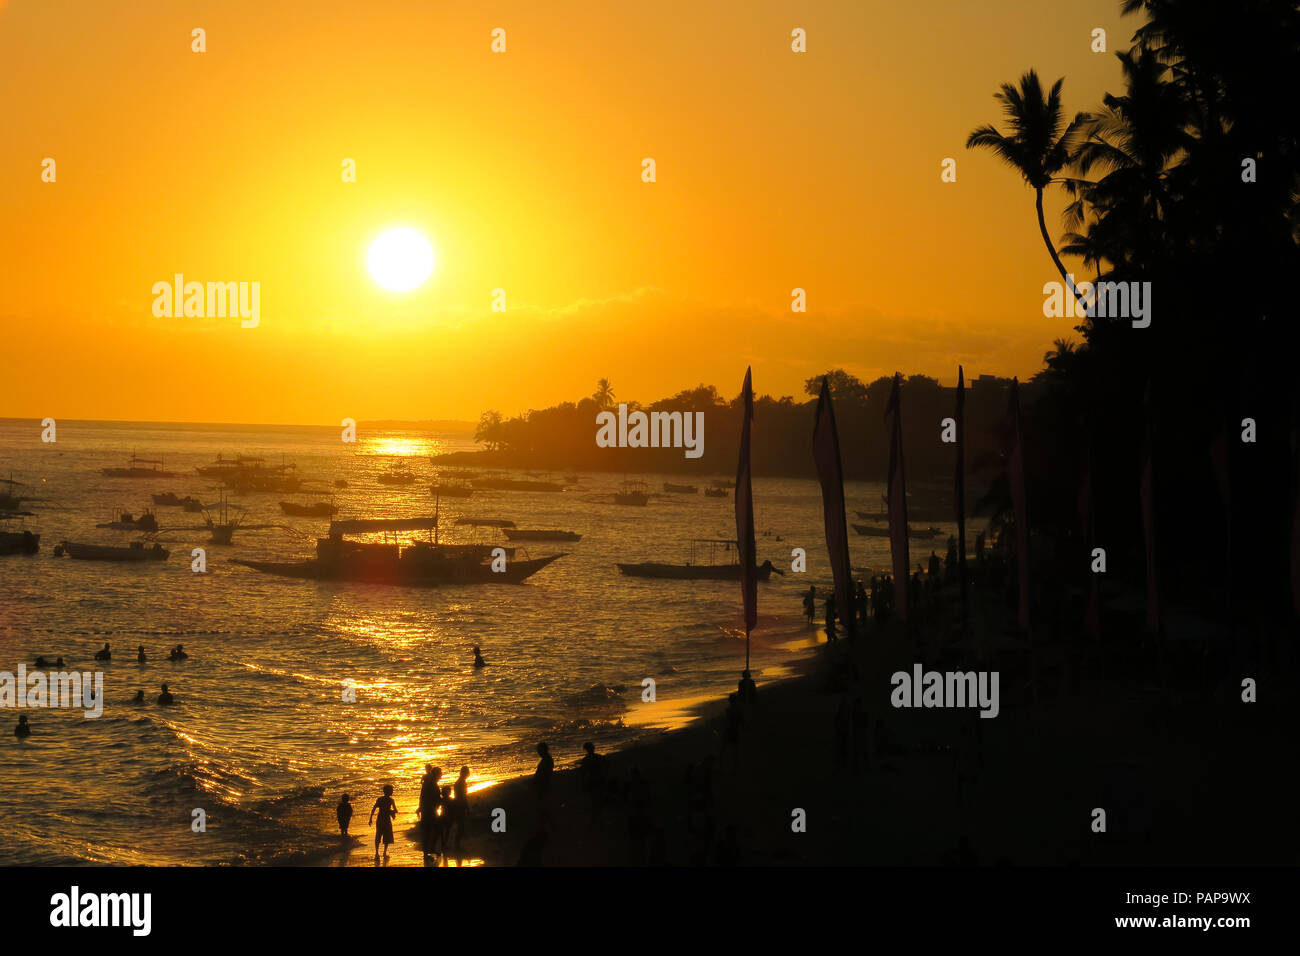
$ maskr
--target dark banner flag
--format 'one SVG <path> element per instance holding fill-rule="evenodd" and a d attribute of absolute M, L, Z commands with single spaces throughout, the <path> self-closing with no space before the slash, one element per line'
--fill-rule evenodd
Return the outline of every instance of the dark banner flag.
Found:
<path fill-rule="evenodd" d="M 1291 436 L 1292 448 L 1292 459 L 1295 466 L 1294 477 L 1294 496 L 1291 520 L 1291 592 L 1293 609 L 1300 617 L 1300 433 L 1293 429 Z"/>
<path fill-rule="evenodd" d="M 736 537 L 741 568 L 741 584 L 747 640 L 746 649 L 746 670 L 750 669 L 748 634 L 756 625 L 756 607 L 757 585 L 755 530 L 752 491 L 750 438 L 753 413 L 753 397 L 751 379 L 751 369 L 747 369 L 742 390 L 743 414 L 739 455 L 736 477 L 735 503 Z"/>
<path fill-rule="evenodd" d="M 1158 634 L 1160 630 L 1160 610 L 1156 555 L 1156 532 L 1154 516 L 1154 477 L 1153 468 L 1154 446 L 1154 415 L 1151 384 L 1147 383 L 1144 400 L 1144 431 L 1140 483 L 1140 495 L 1146 557 L 1147 581 L 1147 626 L 1150 631 Z"/>
<path fill-rule="evenodd" d="M 957 385 L 955 414 L 956 436 L 956 460 L 954 477 L 958 547 L 957 551 L 962 623 L 963 630 L 967 627 L 969 622 L 965 524 L 965 491 L 964 470 L 965 448 L 964 397 L 964 369 L 959 364 L 959 377 Z"/>
<path fill-rule="evenodd" d="M 1009 397 L 1008 416 L 1011 435 L 1007 461 L 1007 475 L 1016 526 L 1019 603 L 1018 614 L 1019 627 L 1027 633 L 1030 629 L 1030 562 L 1029 529 L 1027 513 L 1027 496 L 1018 379 L 1013 379 Z"/>
<path fill-rule="evenodd" d="M 896 372 L 886 412 L 890 433 L 890 453 L 887 497 L 892 563 L 894 578 L 894 600 L 896 615 L 905 622 L 908 614 L 908 587 L 910 560 L 909 556 L 906 499 L 903 453 L 900 396 L 901 375 Z"/>
<path fill-rule="evenodd" d="M 1096 544 L 1093 480 L 1093 453 L 1090 441 L 1086 455 L 1084 471 L 1078 498 L 1078 508 L 1085 546 L 1084 567 L 1087 575 L 1086 600 L 1084 618 L 1084 632 L 1092 638 L 1100 638 L 1100 598 L 1099 575 L 1092 568 L 1093 554 Z"/>
<path fill-rule="evenodd" d="M 817 404 L 813 440 L 813 451 L 821 488 L 826 542 L 834 580 L 838 615 L 848 626 L 849 636 L 853 635 L 850 586 L 850 564 L 840 450 L 828 381 L 824 376 Z"/>

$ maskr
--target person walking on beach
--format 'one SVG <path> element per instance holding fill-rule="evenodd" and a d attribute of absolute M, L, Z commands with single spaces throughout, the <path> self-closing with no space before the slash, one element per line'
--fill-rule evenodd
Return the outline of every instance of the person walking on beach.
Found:
<path fill-rule="evenodd" d="M 419 792 L 419 802 L 416 813 L 420 824 L 422 851 L 427 856 L 434 852 L 437 822 L 437 810 L 439 803 L 439 782 L 442 775 L 441 769 L 430 765 L 426 765 Z"/>
<path fill-rule="evenodd" d="M 828 596 L 825 603 L 825 626 L 828 643 L 836 640 L 835 622 L 837 615 L 836 599 L 833 590 Z"/>
<path fill-rule="evenodd" d="M 350 796 L 344 792 L 336 808 L 336 817 L 340 831 L 341 837 L 345 838 L 349 837 L 348 830 L 351 818 L 353 814 L 353 808 L 350 802 Z"/>
<path fill-rule="evenodd" d="M 533 783 L 534 789 L 538 796 L 539 803 L 544 809 L 549 790 L 554 768 L 554 761 L 549 751 L 549 745 L 545 742 L 539 742 L 536 749 L 540 758 L 533 777 Z"/>
<path fill-rule="evenodd" d="M 803 599 L 803 606 L 808 624 L 813 624 L 815 615 L 816 603 L 816 592 L 815 585 L 810 585 Z"/>
<path fill-rule="evenodd" d="M 606 779 L 606 758 L 597 753 L 593 742 L 588 741 L 583 744 L 585 754 L 579 763 L 579 772 L 591 806 L 591 818 L 593 822 L 598 820 L 605 795 Z"/>
<path fill-rule="evenodd" d="M 398 811 L 392 796 L 393 786 L 385 784 L 382 789 L 382 794 L 375 802 L 370 813 L 370 823 L 375 823 L 375 856 L 379 857 L 379 846 L 382 838 L 384 846 L 384 856 L 388 855 L 388 848 L 393 842 L 392 820 L 396 817 Z M 375 816 L 378 811 L 379 819 L 375 821 Z"/>
<path fill-rule="evenodd" d="M 753 679 L 749 670 L 743 670 L 741 679 L 738 684 L 738 694 L 741 704 L 747 709 L 752 710 L 756 703 L 757 699 L 756 684 Z"/>

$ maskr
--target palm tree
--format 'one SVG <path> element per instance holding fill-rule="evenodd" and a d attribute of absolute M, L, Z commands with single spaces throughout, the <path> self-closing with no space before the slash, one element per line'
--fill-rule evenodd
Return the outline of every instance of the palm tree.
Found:
<path fill-rule="evenodd" d="M 615 393 L 610 382 L 607 378 L 600 378 L 597 384 L 597 388 L 592 398 L 602 410 L 607 409 L 612 405 L 615 397 Z"/>
<path fill-rule="evenodd" d="M 1059 181 L 1053 177 L 1072 160 L 1075 140 L 1090 117 L 1080 112 L 1066 127 L 1064 123 L 1061 95 L 1063 78 L 1056 81 L 1045 97 L 1036 71 L 1031 69 L 1021 78 L 1019 89 L 1007 82 L 995 96 L 1002 104 L 1011 130 L 1011 135 L 1005 135 L 992 125 L 981 126 L 970 133 L 966 144 L 967 148 L 986 147 L 1022 174 L 1026 182 L 1035 189 L 1037 218 L 1043 240 L 1054 263 L 1070 291 L 1083 302 L 1073 285 L 1047 231 L 1043 207 L 1043 192 L 1048 185 Z"/>

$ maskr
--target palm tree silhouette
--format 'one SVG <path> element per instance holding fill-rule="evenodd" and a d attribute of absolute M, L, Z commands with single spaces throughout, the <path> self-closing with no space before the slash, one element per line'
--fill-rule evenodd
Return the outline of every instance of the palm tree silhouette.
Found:
<path fill-rule="evenodd" d="M 592 399 L 598 404 L 601 409 L 606 409 L 611 406 L 615 397 L 615 393 L 610 382 L 607 378 L 602 378 L 598 380 L 596 392 L 592 395 Z"/>
<path fill-rule="evenodd" d="M 1084 301 L 1075 288 L 1049 236 L 1044 219 L 1043 194 L 1045 187 L 1055 182 L 1054 175 L 1072 161 L 1074 144 L 1089 117 L 1084 113 L 1078 113 L 1068 126 L 1064 125 L 1061 97 L 1063 78 L 1056 81 L 1045 97 L 1036 71 L 1031 69 L 1021 78 L 1019 89 L 1005 82 L 995 97 L 1002 103 L 1012 135 L 1005 135 L 992 125 L 984 125 L 971 132 L 966 143 L 967 148 L 985 147 L 1021 173 L 1026 182 L 1035 189 L 1037 217 L 1041 235 L 1051 258 L 1072 294 Z"/>

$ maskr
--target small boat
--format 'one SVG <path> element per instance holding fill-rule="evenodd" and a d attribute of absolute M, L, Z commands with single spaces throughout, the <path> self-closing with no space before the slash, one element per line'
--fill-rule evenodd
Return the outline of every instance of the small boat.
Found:
<path fill-rule="evenodd" d="M 555 493 L 564 491 L 564 486 L 558 483 L 542 481 L 521 480 L 504 478 L 476 478 L 473 483 L 475 489 L 518 491 L 543 492 Z"/>
<path fill-rule="evenodd" d="M 628 576 L 682 580 L 715 580 L 740 581 L 742 568 L 736 541 L 725 539 L 691 539 L 690 561 L 684 564 L 671 564 L 654 562 L 634 563 L 617 563 L 621 573 Z M 769 559 L 755 568 L 758 580 L 767 581 L 774 570 L 779 574 L 783 573 L 775 568 Z M 724 553 L 733 555 L 731 563 L 716 563 L 717 545 L 723 545 Z M 706 545 L 709 553 L 709 563 L 696 563 L 697 555 L 701 556 Z"/>
<path fill-rule="evenodd" d="M 66 541 L 60 546 L 71 558 L 81 560 L 95 560 L 129 562 L 159 561 L 168 559 L 170 552 L 156 542 L 147 548 L 144 541 L 135 541 L 124 547 L 87 544 Z"/>
<path fill-rule="evenodd" d="M 435 497 L 468 498 L 473 496 L 474 492 L 474 488 L 462 485 L 433 483 L 430 487 L 430 493 Z"/>
<path fill-rule="evenodd" d="M 446 545 L 435 542 L 381 543 L 348 541 L 338 528 L 346 523 L 332 522 L 330 537 L 317 539 L 317 557 L 299 562 L 274 562 L 239 560 L 232 562 L 263 573 L 286 577 L 323 581 L 346 581 L 412 587 L 433 587 L 444 584 L 521 583 L 565 554 L 559 553 L 536 559 L 515 560 L 514 549 L 475 545 Z M 498 564 L 503 552 L 505 559 L 504 567 Z"/>
<path fill-rule="evenodd" d="M 890 533 L 889 527 L 874 527 L 855 523 L 851 526 L 859 535 L 879 537 L 888 537 Z M 931 527 L 924 529 L 916 529 L 909 526 L 908 531 L 909 538 L 924 539 L 934 538 L 942 534 L 942 529 L 935 527 Z"/>
<path fill-rule="evenodd" d="M 7 485 L 7 490 L 0 493 L 0 511 L 15 512 L 19 510 L 23 497 L 13 493 L 14 487 L 25 487 L 25 483 L 13 479 L 11 471 L 9 479 L 0 479 L 0 484 Z"/>
<path fill-rule="evenodd" d="M 643 507 L 647 505 L 649 498 L 646 484 L 640 480 L 622 481 L 619 491 L 614 494 L 615 504 L 622 505 L 639 506 Z"/>
<path fill-rule="evenodd" d="M 725 498 L 729 496 L 729 488 L 726 483 L 714 481 L 704 492 L 706 497 L 717 498 Z"/>
<path fill-rule="evenodd" d="M 149 459 L 139 458 L 133 453 L 128 460 L 128 468 L 107 468 L 101 469 L 103 476 L 110 477 L 141 478 L 166 477 L 174 477 L 175 473 L 166 471 L 163 467 L 164 463 L 162 459 Z"/>
<path fill-rule="evenodd" d="M 512 529 L 503 530 L 505 535 L 509 540 L 540 541 L 579 541 L 583 535 L 574 532 L 561 530 Z"/>
<path fill-rule="evenodd" d="M 662 489 L 667 493 L 680 494 L 697 494 L 698 490 L 696 486 L 690 485 L 677 484 L 665 482 Z"/>
<path fill-rule="evenodd" d="M 154 504 L 161 506 L 173 506 L 180 507 L 182 499 L 174 493 L 170 492 L 159 494 L 154 494 L 151 496 Z"/>
<path fill-rule="evenodd" d="M 0 514 L 0 555 L 23 554 L 36 554 L 39 550 L 40 534 L 23 527 L 23 518 L 31 516 L 31 512 L 9 512 Z"/>
<path fill-rule="evenodd" d="M 199 500 L 189 496 L 187 496 L 180 501 L 183 512 L 188 513 L 200 513 L 203 509 L 204 505 Z"/>
<path fill-rule="evenodd" d="M 217 506 L 212 509 L 205 509 L 203 513 L 206 526 L 210 532 L 210 543 L 218 545 L 228 545 L 232 543 L 234 533 L 243 521 L 243 511 L 232 520 L 229 515 L 229 508 L 227 499 L 222 495 Z"/>
<path fill-rule="evenodd" d="M 147 510 L 137 518 L 130 512 L 120 512 L 116 518 L 105 523 L 96 524 L 96 528 L 119 530 L 128 530 L 150 532 L 155 532 L 159 529 L 153 510 Z"/>
<path fill-rule="evenodd" d="M 515 528 L 515 522 L 505 519 L 479 518 L 462 517 L 456 520 L 455 524 L 482 527 Z"/>
<path fill-rule="evenodd" d="M 413 484 L 416 480 L 416 475 L 410 471 L 406 463 L 401 463 L 378 475 L 376 479 L 381 484 L 398 486 Z"/>

